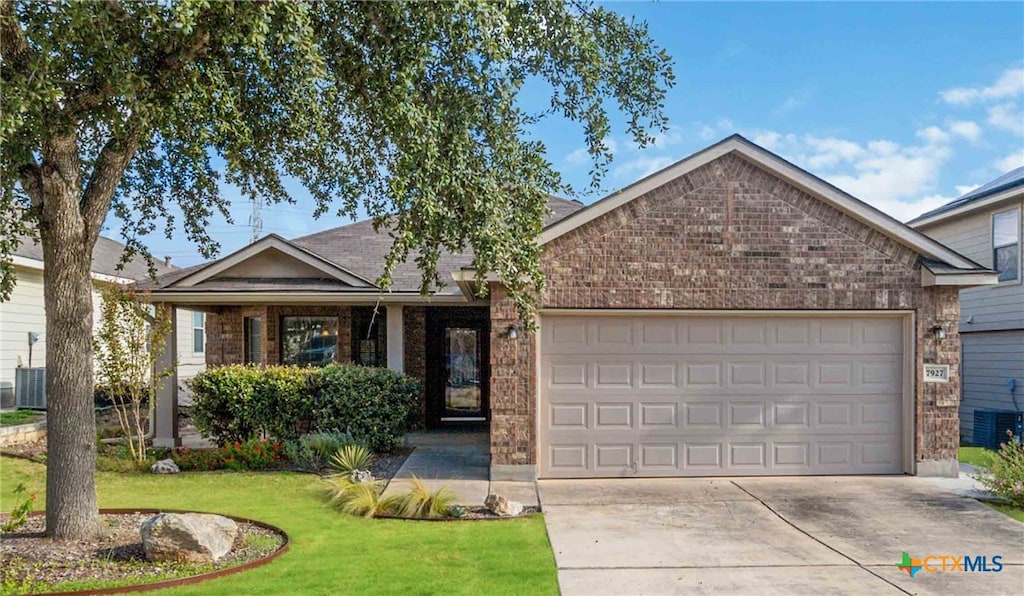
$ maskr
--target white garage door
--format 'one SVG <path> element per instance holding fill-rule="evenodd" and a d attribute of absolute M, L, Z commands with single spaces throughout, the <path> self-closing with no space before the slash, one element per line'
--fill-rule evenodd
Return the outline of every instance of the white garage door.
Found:
<path fill-rule="evenodd" d="M 899 317 L 767 316 L 544 315 L 541 320 L 540 475 L 547 478 L 902 473 L 903 323 Z"/>

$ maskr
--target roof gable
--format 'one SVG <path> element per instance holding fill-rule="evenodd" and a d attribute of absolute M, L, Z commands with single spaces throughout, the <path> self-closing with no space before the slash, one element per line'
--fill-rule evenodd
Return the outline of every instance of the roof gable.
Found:
<path fill-rule="evenodd" d="M 981 270 L 985 268 L 876 209 L 739 135 L 733 135 L 668 167 L 608 196 L 593 204 L 547 227 L 540 236 L 539 243 L 544 245 L 567 233 L 727 154 L 734 154 L 819 199 L 864 224 L 912 249 L 919 254 L 932 260 L 949 264 L 959 269 Z"/>
<path fill-rule="evenodd" d="M 374 288 L 374 283 L 344 268 L 286 240 L 275 234 L 271 234 L 219 260 L 209 263 L 170 283 L 165 287 L 188 288 L 212 279 L 247 279 L 256 278 L 279 279 L 302 279 L 319 278 L 336 280 L 355 288 Z"/>

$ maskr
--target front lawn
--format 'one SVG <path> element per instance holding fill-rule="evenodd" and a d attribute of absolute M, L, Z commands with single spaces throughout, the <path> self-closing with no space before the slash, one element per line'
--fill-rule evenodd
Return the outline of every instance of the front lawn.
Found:
<path fill-rule="evenodd" d="M 189 509 L 230 514 L 261 520 L 284 529 L 293 541 L 289 551 L 269 565 L 229 577 L 166 591 L 175 594 L 324 594 L 333 593 L 426 594 L 558 594 L 556 571 L 542 516 L 514 520 L 479 522 L 420 522 L 364 519 L 345 516 L 325 506 L 319 492 L 323 483 L 314 475 L 286 473 L 230 473 L 210 472 L 160 476 L 144 474 L 97 473 L 97 483 L 101 507 L 115 508 L 140 507 Z M 43 507 L 45 467 L 36 463 L 5 457 L 0 458 L 0 509 L 8 513 L 14 505 L 9 488 L 23 481 Z"/>
<path fill-rule="evenodd" d="M 967 447 L 961 446 L 958 452 L 958 458 L 960 462 L 970 464 L 983 470 L 989 469 L 992 465 L 995 452 L 982 447 Z M 1024 522 L 1024 509 L 1004 504 L 982 501 L 985 504 L 1018 521 Z"/>
<path fill-rule="evenodd" d="M 44 417 L 44 413 L 37 411 L 20 409 L 11 411 L 0 413 L 0 426 L 10 426 L 33 423 L 41 421 Z"/>
<path fill-rule="evenodd" d="M 994 452 L 988 449 L 981 447 L 967 447 L 961 446 L 958 452 L 958 458 L 961 463 L 966 463 L 981 468 L 987 469 L 992 465 Z"/>

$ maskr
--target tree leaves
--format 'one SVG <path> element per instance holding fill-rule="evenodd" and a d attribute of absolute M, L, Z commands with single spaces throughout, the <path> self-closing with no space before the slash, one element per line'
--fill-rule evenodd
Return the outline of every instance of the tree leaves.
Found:
<path fill-rule="evenodd" d="M 436 270 L 442 252 L 472 249 L 480 279 L 491 271 L 505 282 L 524 315 L 530 315 L 535 294 L 543 285 L 535 239 L 541 229 L 548 194 L 571 192 L 526 129 L 553 113 L 579 122 L 594 164 L 593 183 L 597 186 L 612 156 L 604 140 L 611 131 L 609 103 L 626 113 L 628 134 L 643 147 L 664 124 L 664 91 L 674 82 L 669 57 L 653 43 L 645 27 L 587 2 L 362 3 L 358 2 L 217 2 L 181 0 L 169 3 L 109 2 L 4 2 L 0 14 L 3 49 L 0 133 L 4 199 L 0 219 L 5 237 L 16 221 L 38 219 L 19 171 L 46 163 L 45 140 L 70 128 L 77 132 L 83 198 L 97 168 L 108 168 L 102 148 L 134 142 L 137 147 L 114 195 L 105 202 L 127 223 L 126 239 L 133 250 L 145 248 L 137 241 L 163 221 L 166 234 L 172 231 L 171 204 L 180 206 L 186 235 L 208 258 L 217 253 L 218 243 L 206 231 L 215 211 L 228 218 L 228 205 L 218 191 L 222 181 L 238 185 L 244 198 L 259 197 L 266 203 L 293 201 L 282 179 L 297 179 L 315 199 L 317 215 L 332 211 L 352 218 L 362 209 L 396 240 L 378 283 L 388 289 L 394 264 L 412 257 L 424 272 L 422 291 L 436 290 L 448 272 Z M 550 107 L 539 113 L 525 112 L 516 97 L 530 80 L 552 88 Z M 10 263 L 11 242 L 0 243 L 0 266 Z M 10 284 L 8 267 L 0 291 Z"/>

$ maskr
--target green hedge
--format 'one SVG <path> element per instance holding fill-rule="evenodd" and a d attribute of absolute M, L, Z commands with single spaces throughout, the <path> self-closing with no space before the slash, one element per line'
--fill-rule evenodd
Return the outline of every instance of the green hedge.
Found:
<path fill-rule="evenodd" d="M 406 422 L 420 392 L 419 381 L 386 369 L 348 365 L 331 365 L 321 368 L 279 366 L 266 368 L 234 365 L 207 369 L 191 380 L 194 401 L 193 420 L 201 434 L 222 444 L 245 441 L 254 436 L 264 436 L 283 441 L 295 439 L 302 431 L 347 432 L 356 441 L 378 452 L 390 450 L 400 442 L 407 427 Z"/>

